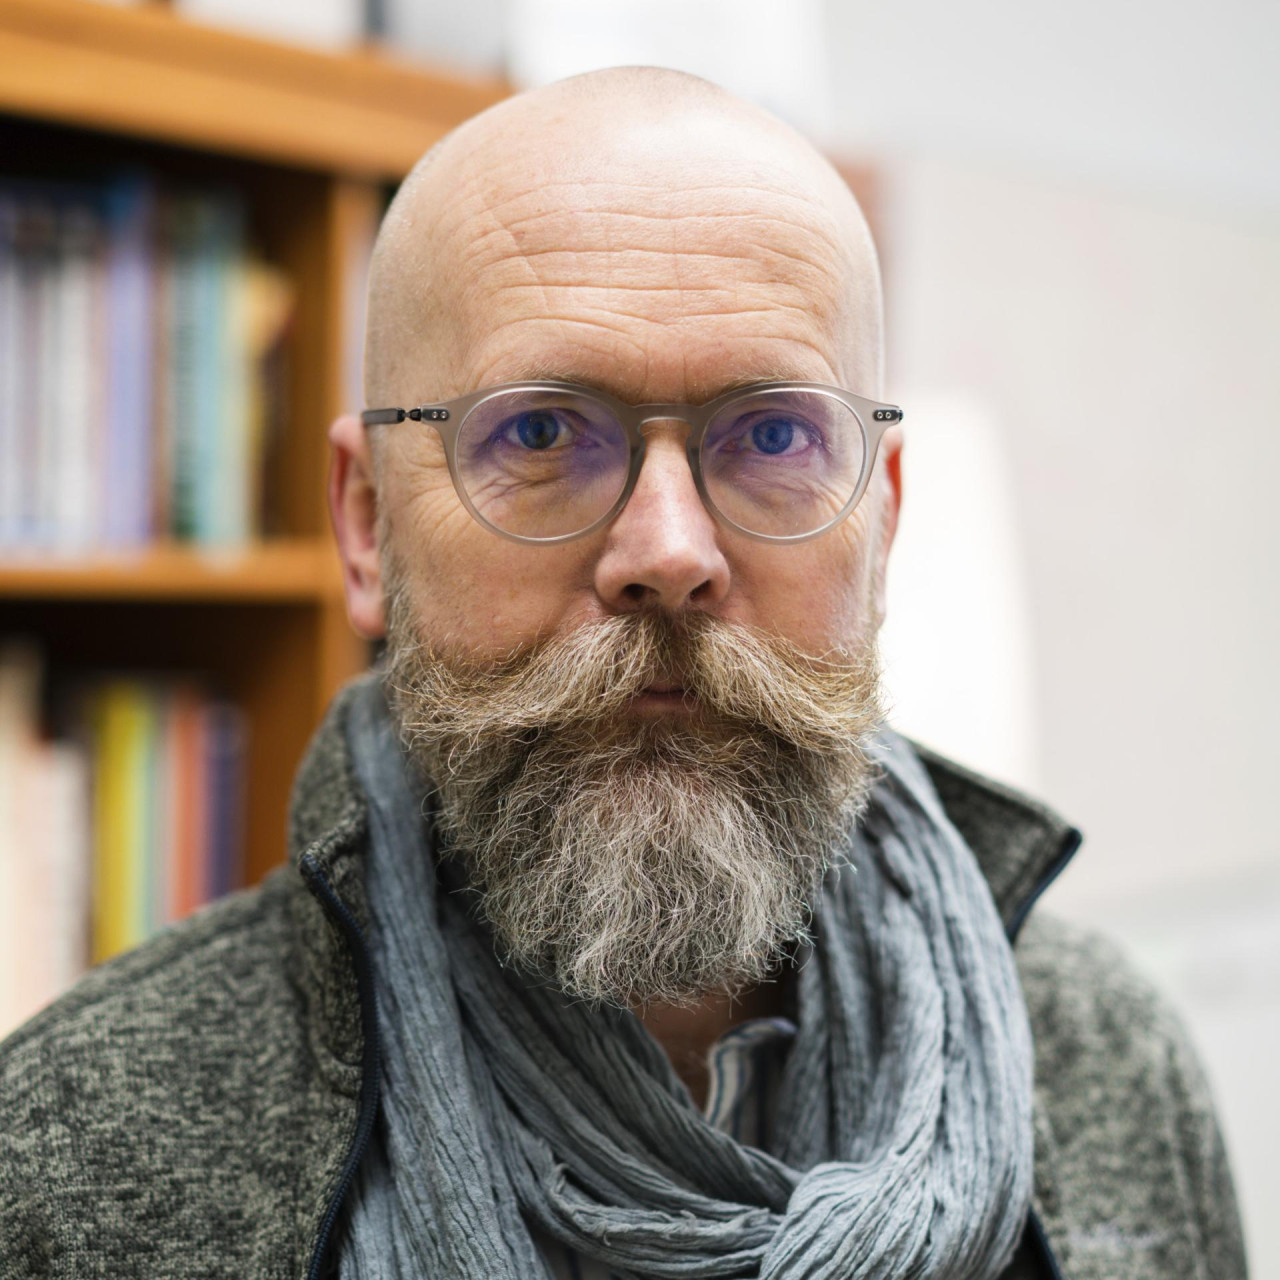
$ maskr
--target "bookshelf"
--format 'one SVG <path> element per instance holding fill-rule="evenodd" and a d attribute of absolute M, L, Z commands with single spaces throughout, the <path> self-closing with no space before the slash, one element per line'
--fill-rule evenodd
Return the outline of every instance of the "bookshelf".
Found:
<path fill-rule="evenodd" d="M 503 84 L 424 70 L 371 50 L 335 56 L 194 25 L 159 5 L 120 7 L 83 0 L 0 0 L 0 174 L 74 181 L 128 164 L 142 164 L 166 181 L 221 184 L 243 196 L 255 243 L 294 286 L 295 312 L 287 338 L 284 422 L 268 477 L 273 518 L 265 537 L 233 551 L 163 541 L 136 551 L 49 557 L 0 549 L 0 635 L 35 638 L 52 672 L 115 668 L 204 673 L 244 711 L 247 719 L 244 862 L 246 883 L 255 884 L 284 857 L 288 794 L 298 759 L 334 690 L 369 662 L 368 649 L 348 625 L 325 502 L 328 422 L 340 411 L 358 407 L 358 361 L 365 260 L 387 197 L 418 156 L 454 125 L 504 96 Z"/>

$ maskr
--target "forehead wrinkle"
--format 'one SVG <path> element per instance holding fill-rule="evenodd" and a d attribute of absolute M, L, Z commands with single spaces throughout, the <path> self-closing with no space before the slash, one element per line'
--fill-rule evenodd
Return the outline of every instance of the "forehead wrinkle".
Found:
<path fill-rule="evenodd" d="M 557 212 L 553 221 L 532 220 L 547 231 L 514 239 L 503 226 L 486 231 L 487 250 L 459 253 L 458 295 L 471 304 L 458 307 L 468 318 L 473 339 L 480 325 L 508 322 L 535 306 L 546 317 L 576 312 L 598 317 L 614 299 L 618 311 L 633 321 L 660 319 L 669 325 L 700 317 L 792 312 L 806 326 L 834 338 L 842 305 L 848 299 L 848 265 L 839 261 L 839 249 L 828 237 L 784 220 L 758 215 L 733 220 L 728 238 L 717 219 L 699 216 L 700 235 L 683 240 L 669 221 L 649 224 L 640 237 L 621 234 L 631 224 L 610 219 L 603 227 L 592 213 L 569 217 Z"/>
<path fill-rule="evenodd" d="M 787 203 L 808 216 L 800 220 L 836 228 L 836 220 L 823 202 L 795 189 L 775 186 L 754 178 L 749 181 L 710 184 L 628 183 L 618 179 L 598 180 L 549 180 L 511 191 L 499 198 L 491 185 L 483 186 L 470 203 L 463 197 L 454 202 L 462 219 L 481 212 L 497 215 L 506 226 L 517 227 L 525 218 L 505 216 L 506 209 L 531 201 L 538 206 L 528 216 L 533 218 L 558 210 L 569 212 L 584 211 L 603 216 L 670 218 L 681 215 L 682 207 L 698 205 L 688 211 L 691 217 L 709 214 L 757 216 L 760 210 L 742 206 L 744 196 L 762 197 Z M 642 193 L 648 206 L 666 205 L 650 214 L 631 207 L 613 207 L 621 193 Z M 723 202 L 704 203 L 701 198 L 711 192 L 725 198 Z M 548 208 L 548 198 L 564 192 L 567 197 Z M 615 199 L 583 200 L 597 192 Z"/>
<path fill-rule="evenodd" d="M 796 362 L 775 358 L 716 379 L 704 378 L 691 378 L 691 404 L 697 404 L 737 390 L 774 383 L 814 381 L 810 376 L 813 371 Z M 562 360 L 539 358 L 519 363 L 513 371 L 504 375 L 504 382 L 548 381 L 572 384 L 626 399 L 621 392 L 627 388 L 615 375 L 597 375 L 584 371 L 584 367 Z"/>
<path fill-rule="evenodd" d="M 780 243 L 762 246 L 803 259 L 806 247 L 823 266 L 850 256 L 851 246 L 838 220 L 822 200 L 760 182 L 669 186 L 610 182 L 553 181 L 533 187 L 500 188 L 476 175 L 477 191 L 453 204 L 456 212 L 437 223 L 453 252 L 471 257 L 511 248 L 531 257 L 550 249 L 565 252 L 652 244 L 652 236 L 665 228 L 672 236 L 704 241 L 708 235 L 725 237 L 733 245 L 754 250 L 765 241 Z M 643 191 L 647 207 L 618 206 L 624 192 Z M 709 203 L 701 197 L 709 191 L 721 197 Z M 793 248 L 785 243 L 790 237 L 801 241 Z"/>
<path fill-rule="evenodd" d="M 479 217 L 492 224 L 490 231 L 470 235 L 471 247 L 479 247 L 487 237 L 502 232 L 524 239 L 541 226 L 550 225 L 554 236 L 559 221 L 569 224 L 576 235 L 594 223 L 602 236 L 613 235 L 612 221 L 635 225 L 643 232 L 647 223 L 725 225 L 737 220 L 810 236 L 838 254 L 848 249 L 841 226 L 821 201 L 757 184 L 740 184 L 701 188 L 640 188 L 647 194 L 646 208 L 617 207 L 617 200 L 591 199 L 594 187 L 613 194 L 620 183 L 565 183 L 517 191 L 500 200 L 488 198 L 468 209 L 459 208 L 457 218 L 446 222 L 449 235 L 465 231 L 468 219 Z M 696 192 L 712 190 L 733 198 L 708 204 L 695 199 Z M 550 202 L 547 197 L 561 187 L 570 193 L 569 198 Z M 771 211 L 769 203 L 785 202 L 786 211 Z"/>
<path fill-rule="evenodd" d="M 631 332 L 617 333 L 615 342 L 607 340 L 608 326 L 573 320 L 570 326 L 586 331 L 572 346 L 545 346 L 524 353 L 508 348 L 477 361 L 461 393 L 521 381 L 550 381 L 571 382 L 605 392 L 629 403 L 656 398 L 641 389 L 647 385 L 651 352 L 644 344 L 635 342 Z M 731 353 L 712 362 L 709 369 L 685 362 L 683 373 L 687 402 L 696 405 L 728 390 L 767 381 L 805 381 L 832 382 L 837 374 L 822 351 L 804 338 L 780 338 L 775 334 L 744 334 L 734 348 L 741 347 L 744 354 Z M 763 344 L 757 357 L 747 356 L 754 342 Z"/>

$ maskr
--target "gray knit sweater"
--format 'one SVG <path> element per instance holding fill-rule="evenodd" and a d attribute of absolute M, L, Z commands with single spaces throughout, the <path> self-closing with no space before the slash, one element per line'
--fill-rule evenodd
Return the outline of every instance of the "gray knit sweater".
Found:
<path fill-rule="evenodd" d="M 251 1277 L 319 1280 L 334 1266 L 343 1200 L 368 1142 L 377 1109 L 378 1033 L 363 937 L 368 921 L 362 869 L 367 850 L 367 811 L 341 732 L 352 687 L 337 696 L 296 777 L 286 861 L 262 885 L 221 900 L 127 955 L 102 965 L 0 1044 L 0 1280 Z M 1008 1272 L 1009 1280 L 1243 1280 L 1247 1271 L 1236 1199 L 1209 1088 L 1181 1020 L 1112 942 L 1030 907 L 1074 851 L 1078 835 L 1044 806 L 922 751 L 946 809 L 978 858 L 1011 939 L 1035 1038 L 1035 1192 L 1022 1246 Z"/>

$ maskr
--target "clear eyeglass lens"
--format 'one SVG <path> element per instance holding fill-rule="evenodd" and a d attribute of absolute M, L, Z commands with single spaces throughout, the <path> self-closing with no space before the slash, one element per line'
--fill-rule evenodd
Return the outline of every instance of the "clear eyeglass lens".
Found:
<path fill-rule="evenodd" d="M 473 507 L 490 525 L 523 538 L 567 537 L 586 530 L 611 511 L 626 485 L 631 452 L 626 432 L 610 409 L 589 397 L 562 391 L 497 392 L 476 406 L 461 425 L 457 450 L 458 475 Z M 710 420 L 701 448 L 701 469 L 709 498 L 722 515 L 742 529 L 775 537 L 803 536 L 827 526 L 845 510 L 861 479 L 866 450 L 863 428 L 853 409 L 822 392 L 763 391 L 732 403 Z"/>
<path fill-rule="evenodd" d="M 491 525 L 524 538 L 566 537 L 586 529 L 610 511 L 625 486 L 629 467 L 629 445 L 625 429 L 605 406 L 589 398 L 565 392 L 500 392 L 484 400 L 469 413 L 458 434 L 457 463 L 460 480 L 473 506 Z"/>
<path fill-rule="evenodd" d="M 840 515 L 859 486 L 866 455 L 865 437 L 859 418 L 846 404 L 823 392 L 767 391 L 730 404 L 710 422 L 702 444 L 701 465 L 706 488 L 713 503 L 728 520 L 748 531 L 778 537 L 794 537 L 818 531 Z"/>

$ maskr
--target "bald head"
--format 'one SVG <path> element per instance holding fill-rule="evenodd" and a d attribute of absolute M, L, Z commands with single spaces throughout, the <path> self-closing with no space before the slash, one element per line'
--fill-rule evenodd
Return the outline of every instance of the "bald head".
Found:
<path fill-rule="evenodd" d="M 809 376 L 878 397 L 881 383 L 881 298 L 875 250 L 857 202 L 834 170 L 802 137 L 773 117 L 697 77 L 666 69 L 635 67 L 592 72 L 508 99 L 459 126 L 424 156 L 401 187 L 382 224 L 371 266 L 365 388 L 368 405 L 404 405 L 444 399 L 515 377 L 552 376 L 607 382 L 624 399 L 699 401 L 716 393 L 730 368 L 739 376 Z"/>

